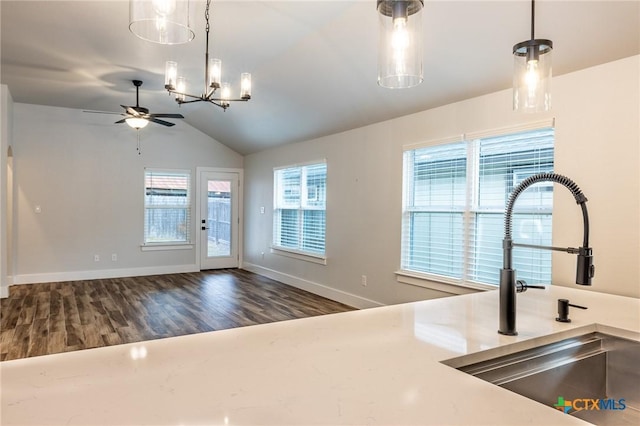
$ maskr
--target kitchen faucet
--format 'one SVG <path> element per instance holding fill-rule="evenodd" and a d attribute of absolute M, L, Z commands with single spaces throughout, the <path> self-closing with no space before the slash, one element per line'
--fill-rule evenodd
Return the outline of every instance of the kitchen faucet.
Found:
<path fill-rule="evenodd" d="M 516 281 L 516 272 L 512 267 L 512 247 L 521 247 L 560 251 L 578 255 L 576 277 L 576 284 L 590 286 L 595 272 L 592 256 L 592 249 L 588 246 L 589 228 L 589 221 L 586 205 L 587 199 L 577 185 L 570 179 L 562 175 L 551 173 L 540 173 L 524 179 L 519 185 L 515 187 L 508 200 L 504 216 L 505 232 L 503 243 L 503 267 L 500 272 L 499 304 L 500 316 L 498 333 L 512 336 L 517 335 L 516 326 L 516 293 L 523 292 L 528 288 L 545 288 L 541 286 L 531 286 L 520 280 Z M 578 248 L 564 248 L 517 243 L 513 242 L 511 233 L 513 206 L 518 196 L 531 185 L 543 181 L 551 181 L 565 186 L 572 194 L 582 210 L 584 231 L 583 236 L 583 245 Z"/>

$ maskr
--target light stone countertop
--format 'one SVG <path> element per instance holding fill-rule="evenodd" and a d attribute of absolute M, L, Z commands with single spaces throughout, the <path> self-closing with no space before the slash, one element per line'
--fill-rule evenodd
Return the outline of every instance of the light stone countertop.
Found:
<path fill-rule="evenodd" d="M 186 425 L 474 425 L 556 425 L 587 424 L 578 419 L 441 364 L 442 360 L 487 350 L 506 353 L 592 331 L 603 331 L 640 341 L 640 300 L 550 285 L 546 290 L 531 290 L 518 295 L 517 337 L 498 335 L 498 291 L 494 291 L 213 332 L 11 361 L 0 362 L 1 408 L 1 425 Z M 570 309 L 571 324 L 556 322 L 558 298 L 568 298 L 572 303 L 587 306 L 588 310 Z"/>

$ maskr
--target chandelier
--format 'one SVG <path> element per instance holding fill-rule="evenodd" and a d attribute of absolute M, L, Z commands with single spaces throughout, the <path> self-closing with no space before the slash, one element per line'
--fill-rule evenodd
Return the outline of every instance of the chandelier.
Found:
<path fill-rule="evenodd" d="M 182 104 L 200 102 L 209 102 L 225 110 L 230 106 L 230 102 L 237 101 L 248 101 L 251 97 L 251 73 L 241 73 L 241 79 L 240 98 L 231 98 L 231 88 L 229 83 L 221 82 L 221 78 L 222 64 L 220 59 L 214 58 L 209 59 L 209 34 L 210 30 L 209 17 L 209 12 L 211 0 L 207 0 L 205 12 L 206 28 L 205 77 L 204 92 L 200 95 L 194 95 L 186 93 L 186 81 L 183 76 L 178 76 L 178 64 L 173 61 L 167 61 L 165 68 L 165 88 L 170 94 L 174 94 L 176 102 L 181 105 Z M 216 90 L 220 89 L 219 96 L 216 96 Z"/>

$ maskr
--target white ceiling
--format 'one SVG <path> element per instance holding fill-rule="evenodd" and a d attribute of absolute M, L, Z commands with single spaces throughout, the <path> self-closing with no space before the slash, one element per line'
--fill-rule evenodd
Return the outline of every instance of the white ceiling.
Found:
<path fill-rule="evenodd" d="M 158 45 L 139 39 L 128 31 L 128 1 L 61 1 L 1 0 L 0 5 L 1 29 L 1 83 L 8 85 L 15 102 L 120 112 L 119 104 L 135 105 L 135 91 L 130 80 L 143 79 L 139 103 L 154 112 L 181 112 L 188 123 L 240 153 L 247 154 L 279 145 L 323 136 L 511 87 L 512 45 L 529 38 L 529 1 L 485 1 L 425 0 L 424 21 L 424 82 L 416 88 L 399 90 L 382 89 L 376 85 L 377 23 L 375 0 L 343 1 L 270 1 L 214 0 L 211 17 L 211 55 L 223 59 L 223 76 L 238 90 L 240 71 L 252 72 L 253 86 L 251 102 L 234 104 L 225 112 L 212 105 L 200 103 L 179 107 L 163 89 L 165 60 L 177 60 L 190 85 L 190 93 L 202 92 L 204 68 L 204 0 L 196 0 L 196 39 L 187 44 L 172 46 Z M 554 76 L 640 53 L 640 0 L 571 1 L 539 0 L 536 4 L 536 36 L 554 41 Z M 113 120 L 111 116 L 95 115 L 95 120 Z"/>

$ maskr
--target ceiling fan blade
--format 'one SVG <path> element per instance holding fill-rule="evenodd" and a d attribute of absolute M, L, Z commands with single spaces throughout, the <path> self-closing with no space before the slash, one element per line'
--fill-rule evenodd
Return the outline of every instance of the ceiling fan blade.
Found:
<path fill-rule="evenodd" d="M 162 113 L 158 114 L 150 114 L 151 119 L 152 118 L 156 117 L 169 118 L 183 119 L 185 117 L 181 114 L 171 114 L 169 113 L 165 114 Z"/>
<path fill-rule="evenodd" d="M 172 123 L 167 121 L 161 120 L 152 117 L 148 119 L 150 120 L 149 121 L 166 126 L 170 127 L 175 125 L 175 123 Z"/>
<path fill-rule="evenodd" d="M 135 117 L 138 117 L 140 114 L 134 108 L 129 106 L 121 105 L 126 111 L 129 114 Z"/>
<path fill-rule="evenodd" d="M 114 124 L 116 124 L 125 123 L 126 121 L 126 119 L 122 119 L 120 120 L 115 122 Z"/>
<path fill-rule="evenodd" d="M 122 115 L 122 113 L 116 112 L 103 111 L 89 110 L 84 110 L 81 112 L 87 113 L 106 114 Z"/>

